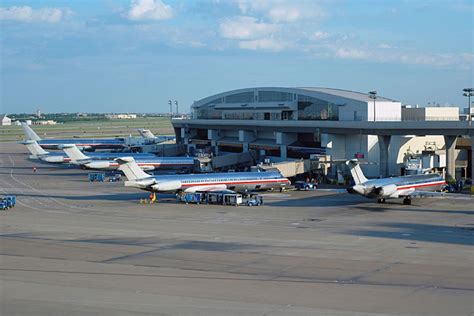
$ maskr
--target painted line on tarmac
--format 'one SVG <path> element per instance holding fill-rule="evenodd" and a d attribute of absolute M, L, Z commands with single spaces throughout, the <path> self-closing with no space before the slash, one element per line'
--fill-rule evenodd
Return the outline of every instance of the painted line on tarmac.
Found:
<path fill-rule="evenodd" d="M 92 210 L 94 209 L 88 208 L 84 208 L 67 204 L 60 201 L 54 198 L 42 195 L 40 191 L 27 183 L 24 182 L 15 177 L 13 172 L 15 167 L 15 163 L 11 156 L 9 154 L 9 158 L 12 164 L 12 166 L 10 172 L 10 177 L 16 182 L 22 185 L 26 188 L 28 188 L 35 192 L 36 192 L 41 195 L 45 198 L 50 200 L 62 206 L 67 207 L 73 209 Z M 50 207 L 38 199 L 31 197 L 32 199 L 37 201 L 38 203 L 42 204 L 46 207 Z"/>

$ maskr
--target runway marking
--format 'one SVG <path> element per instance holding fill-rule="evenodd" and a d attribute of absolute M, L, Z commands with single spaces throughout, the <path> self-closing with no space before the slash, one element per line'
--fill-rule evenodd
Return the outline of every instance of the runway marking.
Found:
<path fill-rule="evenodd" d="M 8 156 L 12 164 L 10 172 L 10 177 L 16 182 L 24 186 L 25 187 L 30 189 L 42 196 L 46 199 L 48 199 L 62 206 L 72 209 L 91 210 L 102 211 L 104 210 L 89 208 L 85 208 L 68 204 L 60 201 L 55 198 L 49 197 L 42 194 L 39 190 L 24 182 L 15 177 L 13 172 L 15 167 L 15 163 L 10 154 L 9 156 Z M 52 207 L 49 205 L 45 204 L 40 200 L 36 198 L 32 197 L 29 197 L 32 199 L 45 206 L 46 207 Z M 44 210 L 46 209 L 41 209 L 29 206 L 31 208 L 39 210 Z"/>

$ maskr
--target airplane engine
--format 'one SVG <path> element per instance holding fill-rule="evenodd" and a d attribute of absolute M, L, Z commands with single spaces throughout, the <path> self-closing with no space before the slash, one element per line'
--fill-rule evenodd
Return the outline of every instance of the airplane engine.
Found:
<path fill-rule="evenodd" d="M 388 185 L 378 188 L 379 194 L 377 195 L 384 197 L 398 197 L 397 186 L 393 184 L 390 185 Z"/>
<path fill-rule="evenodd" d="M 111 168 L 111 165 L 109 161 L 93 161 L 86 164 L 85 165 L 86 168 L 100 170 L 107 169 Z"/>
<path fill-rule="evenodd" d="M 175 191 L 181 189 L 181 182 L 177 180 L 173 181 L 165 181 L 159 182 L 153 185 L 152 184 L 152 189 L 159 192 L 164 192 Z"/>
<path fill-rule="evenodd" d="M 151 165 L 142 165 L 139 167 L 143 170 L 147 171 L 151 171 L 155 169 L 155 167 Z"/>
<path fill-rule="evenodd" d="M 40 159 L 46 162 L 53 163 L 63 163 L 64 161 L 64 157 L 62 156 L 46 156 L 48 157 L 40 158 Z"/>

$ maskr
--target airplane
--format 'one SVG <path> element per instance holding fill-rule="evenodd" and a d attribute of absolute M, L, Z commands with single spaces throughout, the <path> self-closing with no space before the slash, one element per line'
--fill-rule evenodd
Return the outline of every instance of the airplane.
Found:
<path fill-rule="evenodd" d="M 174 140 L 177 138 L 174 136 L 156 136 L 148 129 L 137 129 L 138 132 L 147 142 L 152 143 L 160 143 L 168 141 Z"/>
<path fill-rule="evenodd" d="M 139 167 L 144 170 L 167 169 L 175 169 L 192 170 L 195 164 L 195 159 L 192 157 L 167 157 L 147 156 L 143 154 L 134 154 L 128 153 L 127 157 L 133 157 L 136 161 Z M 80 166 L 85 169 L 102 170 L 117 170 L 120 164 L 114 160 L 126 154 L 121 152 L 120 155 L 106 159 L 97 159 L 90 155 L 88 156 L 79 150 L 75 144 L 65 144 L 60 146 L 66 155 L 70 158 L 72 163 Z"/>
<path fill-rule="evenodd" d="M 428 174 L 412 175 L 368 180 L 364 175 L 357 159 L 346 160 L 346 165 L 348 165 L 355 185 L 346 190 L 352 194 L 359 194 L 368 198 L 376 198 L 378 203 L 385 203 L 386 199 L 403 198 L 403 205 L 410 205 L 412 197 L 430 196 L 439 195 L 434 192 L 442 189 L 446 182 L 442 176 L 438 174 Z"/>
<path fill-rule="evenodd" d="M 103 138 L 87 139 L 83 138 L 71 139 L 42 139 L 35 133 L 33 129 L 24 122 L 22 122 L 22 127 L 25 134 L 26 140 L 33 140 L 37 142 L 42 148 L 47 149 L 59 149 L 59 146 L 63 144 L 69 144 L 73 143 L 82 149 L 88 150 L 103 149 L 122 149 L 127 148 L 124 138 Z"/>
<path fill-rule="evenodd" d="M 31 152 L 30 159 L 38 159 L 41 161 L 49 163 L 69 163 L 71 159 L 65 155 L 61 152 L 49 152 L 44 150 L 36 141 L 32 140 L 28 140 L 20 143 L 26 145 L 27 149 Z"/>
<path fill-rule="evenodd" d="M 44 162 L 51 163 L 71 163 L 71 158 L 63 152 L 50 152 L 46 151 L 39 145 L 37 141 L 31 140 L 20 142 L 20 143 L 25 145 L 30 152 L 31 153 L 30 158 L 34 159 L 38 159 Z M 89 158 L 96 160 L 112 160 L 119 157 L 126 157 L 132 155 L 137 158 L 145 159 L 146 158 L 153 158 L 157 156 L 151 153 L 134 153 L 136 154 L 117 152 L 92 152 L 87 154 Z"/>
<path fill-rule="evenodd" d="M 132 157 L 116 158 L 119 165 L 119 169 L 124 173 L 128 181 L 125 181 L 125 186 L 138 188 L 146 191 L 164 193 L 189 192 L 204 191 L 206 192 L 228 190 L 242 192 L 247 192 L 253 190 L 276 189 L 282 189 L 289 185 L 290 181 L 279 173 L 274 171 L 260 172 L 239 172 L 177 175 L 151 176 L 140 169 L 140 168 Z"/>

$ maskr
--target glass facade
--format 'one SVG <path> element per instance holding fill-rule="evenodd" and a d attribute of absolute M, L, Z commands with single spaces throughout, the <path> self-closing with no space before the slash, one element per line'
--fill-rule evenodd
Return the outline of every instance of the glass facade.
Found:
<path fill-rule="evenodd" d="M 259 91 L 258 94 L 258 102 L 280 102 L 293 101 L 293 94 L 291 93 L 275 91 Z"/>
<path fill-rule="evenodd" d="M 254 92 L 252 91 L 248 92 L 244 92 L 231 95 L 225 97 L 225 103 L 247 103 L 254 102 Z"/>
<path fill-rule="evenodd" d="M 204 106 L 209 105 L 217 104 L 221 104 L 222 102 L 222 98 L 218 98 L 216 99 L 215 99 L 204 104 Z"/>
<path fill-rule="evenodd" d="M 224 119 L 239 120 L 251 120 L 255 119 L 255 113 L 251 112 L 243 111 L 239 111 L 241 112 L 228 112 L 224 114 Z"/>
<path fill-rule="evenodd" d="M 295 94 L 287 92 L 264 90 L 262 91 L 250 91 L 232 94 L 211 100 L 196 108 L 194 113 L 196 119 L 253 120 L 339 120 L 339 107 L 334 103 L 303 94 Z M 284 107 L 282 102 L 286 102 Z"/>
<path fill-rule="evenodd" d="M 298 95 L 298 120 L 338 120 L 338 107 L 336 104 L 326 101 L 312 97 L 303 95 Z"/>
<path fill-rule="evenodd" d="M 197 119 L 222 119 L 222 111 L 214 109 L 214 106 L 202 106 L 198 108 L 196 113 L 197 115 Z"/>

